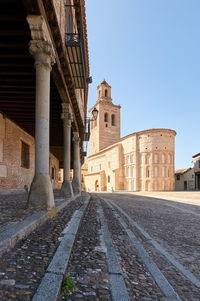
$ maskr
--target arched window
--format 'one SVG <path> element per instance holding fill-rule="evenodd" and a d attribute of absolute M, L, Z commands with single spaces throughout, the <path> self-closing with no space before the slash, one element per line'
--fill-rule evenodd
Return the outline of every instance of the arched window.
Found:
<path fill-rule="evenodd" d="M 110 183 L 110 176 L 108 176 L 108 183 Z"/>
<path fill-rule="evenodd" d="M 151 168 L 147 167 L 146 172 L 146 177 L 149 178 L 150 176 L 150 169 Z"/>
<path fill-rule="evenodd" d="M 99 89 L 99 98 L 101 95 L 101 91 Z"/>
<path fill-rule="evenodd" d="M 105 113 L 104 116 L 104 122 L 108 122 L 108 113 Z"/>
<path fill-rule="evenodd" d="M 111 122 L 112 126 L 115 126 L 115 115 L 113 113 L 111 117 Z"/>
<path fill-rule="evenodd" d="M 105 91 L 105 97 L 107 97 L 108 92 L 106 88 Z"/>

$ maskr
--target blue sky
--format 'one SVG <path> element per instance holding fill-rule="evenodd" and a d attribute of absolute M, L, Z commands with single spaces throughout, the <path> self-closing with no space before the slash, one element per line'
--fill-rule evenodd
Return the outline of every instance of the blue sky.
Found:
<path fill-rule="evenodd" d="M 177 169 L 192 166 L 192 155 L 200 151 L 199 129 L 200 125 L 200 16 L 200 0 L 129 0 L 125 1 L 117 0 L 86 0 L 86 7 L 90 63 L 90 71 L 93 81 L 89 90 L 89 107 L 95 103 L 97 98 L 96 87 L 104 78 L 112 87 L 112 95 L 113 103 L 121 105 L 121 137 L 133 132 L 151 128 L 170 128 L 177 131 L 175 152 L 176 156 L 175 164 Z"/>

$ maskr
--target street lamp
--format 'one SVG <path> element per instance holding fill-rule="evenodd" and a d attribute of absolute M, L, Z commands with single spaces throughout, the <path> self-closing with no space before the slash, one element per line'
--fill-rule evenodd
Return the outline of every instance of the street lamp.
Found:
<path fill-rule="evenodd" d="M 92 111 L 92 119 L 89 120 L 94 121 L 97 119 L 98 113 L 98 111 L 95 106 L 94 109 Z"/>

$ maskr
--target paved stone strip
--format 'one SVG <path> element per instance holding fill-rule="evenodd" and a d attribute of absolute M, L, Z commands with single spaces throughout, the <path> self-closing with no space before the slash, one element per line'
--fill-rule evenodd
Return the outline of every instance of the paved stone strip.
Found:
<path fill-rule="evenodd" d="M 60 237 L 63 230 L 69 222 L 74 212 L 80 208 L 84 204 L 85 194 L 71 202 L 61 211 L 55 217 L 48 219 L 45 223 L 29 234 L 27 238 L 17 243 L 13 249 L 6 253 L 2 257 L 0 261 L 0 300 L 5 301 L 15 300 L 16 301 L 31 301 L 33 295 L 37 289 L 40 282 L 45 273 L 47 268 L 57 249 L 60 243 Z"/>
<path fill-rule="evenodd" d="M 67 269 L 64 277 L 74 280 L 74 289 L 67 293 L 62 290 L 59 301 L 63 300 L 68 301 L 108 301 L 112 300 L 110 290 L 109 279 L 105 251 L 105 247 L 102 243 L 102 235 L 101 224 L 97 210 L 97 200 L 92 197 L 80 225 L 72 251 Z"/>
<path fill-rule="evenodd" d="M 22 221 L 14 224 L 8 227 L 4 231 L 0 233 L 0 256 L 5 252 L 9 251 L 10 249 L 14 247 L 16 243 L 25 238 L 33 231 L 38 227 L 45 223 L 50 216 L 48 211 L 40 211 L 34 213 L 26 218 Z M 60 200 L 63 202 L 60 202 L 56 208 L 58 213 L 60 211 L 69 204 L 72 200 L 72 199 L 66 200 L 68 201 Z"/>
<path fill-rule="evenodd" d="M 112 213 L 113 211 L 107 206 L 105 202 L 101 202 L 102 207 L 105 215 L 110 233 L 111 233 L 113 242 L 117 255 L 126 285 L 130 299 L 136 301 L 166 301 L 166 298 L 165 298 L 148 271 L 142 260 L 138 255 L 137 251 L 133 248 L 128 237 L 126 233 L 119 222 Z"/>
<path fill-rule="evenodd" d="M 180 273 L 184 276 L 192 283 L 197 287 L 200 288 L 200 281 L 196 278 L 194 274 L 192 273 L 187 269 L 180 263 L 168 252 L 158 243 L 141 227 L 127 214 L 117 205 L 111 200 L 105 199 L 109 202 L 120 212 L 128 219 L 129 223 L 137 229 L 148 241 L 148 243 L 152 244 L 156 249 L 158 251 L 163 255 L 164 255 L 167 260 L 177 268 Z"/>
<path fill-rule="evenodd" d="M 114 216 L 116 217 L 126 232 L 134 248 L 135 248 L 145 264 L 147 268 L 156 282 L 158 286 L 163 293 L 167 300 L 172 301 L 181 301 L 180 297 L 178 295 L 168 281 L 160 270 L 155 263 L 151 258 L 144 248 L 143 246 L 121 217 L 117 213 L 114 209 L 113 207 L 108 200 L 104 199 L 106 203 L 113 211 Z"/>
<path fill-rule="evenodd" d="M 100 206 L 98 210 L 101 222 L 102 229 L 103 233 L 102 237 L 106 248 L 106 256 L 109 274 L 109 278 L 111 287 L 111 292 L 113 300 L 114 301 L 128 301 L 130 300 L 124 280 L 120 266 L 115 250 L 112 240 L 112 238 L 109 231 L 106 219 L 104 215 L 103 210 Z"/>
<path fill-rule="evenodd" d="M 90 199 L 90 196 L 88 196 L 83 206 L 78 210 L 74 213 L 67 227 L 63 230 L 64 235 L 58 248 L 57 249 L 55 254 L 52 260 L 47 269 L 47 271 L 44 276 L 34 296 L 33 297 L 32 301 L 54 301 L 58 298 L 60 289 L 65 272 L 67 267 L 71 252 L 79 225 Z"/>

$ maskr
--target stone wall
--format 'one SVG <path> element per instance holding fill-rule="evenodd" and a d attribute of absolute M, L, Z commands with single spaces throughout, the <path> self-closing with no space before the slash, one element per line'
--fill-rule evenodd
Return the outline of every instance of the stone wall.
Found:
<path fill-rule="evenodd" d="M 101 150 L 108 146 L 113 144 L 119 141 L 120 137 L 120 109 L 119 107 L 112 104 L 106 103 L 100 103 L 99 106 L 99 130 L 100 134 L 99 141 L 99 150 Z M 114 116 L 115 120 L 115 122 L 113 126 L 111 121 L 112 115 Z M 108 117 L 108 122 L 105 122 L 104 117 L 106 113 Z"/>
<path fill-rule="evenodd" d="M 0 189 L 23 189 L 26 184 L 29 188 L 32 181 L 34 174 L 35 152 L 35 145 L 34 138 L 27 133 L 13 122 L 7 118 L 0 114 Z M 22 167 L 21 151 L 22 153 L 22 142 L 29 146 L 29 168 Z M 53 166 L 55 169 L 55 173 L 56 177 L 53 181 L 54 188 L 58 188 L 57 173 L 58 175 L 59 161 L 51 153 L 50 158 L 51 165 L 50 168 L 50 177 Z"/>
<path fill-rule="evenodd" d="M 121 185 L 120 175 L 119 171 L 120 163 L 120 145 L 116 144 L 116 145 L 106 151 L 104 151 L 101 155 L 101 152 L 96 156 L 90 158 L 89 157 L 87 161 L 88 167 L 88 175 L 90 176 L 85 176 L 85 182 L 86 190 L 91 191 L 92 191 L 95 186 L 95 182 L 99 179 L 99 174 L 101 174 L 101 182 L 99 187 L 101 187 L 101 190 L 106 190 L 111 191 L 112 189 L 115 190 L 119 189 L 118 185 Z M 116 178 L 116 173 L 118 176 L 118 178 Z"/>
<path fill-rule="evenodd" d="M 175 189 L 174 172 L 174 140 L 175 132 L 173 131 L 159 129 L 161 130 L 150 130 L 145 133 L 138 134 L 138 144 L 139 162 L 138 166 L 139 170 L 139 186 L 137 190 L 146 191 L 156 191 L 173 190 Z"/>
<path fill-rule="evenodd" d="M 88 157 L 88 175 L 85 179 L 86 183 L 86 189 L 92 190 L 96 179 L 94 174 L 92 178 L 90 176 L 91 173 L 98 173 L 104 171 L 106 180 L 105 189 L 110 190 L 148 191 L 154 191 L 175 190 L 174 170 L 174 138 L 176 133 L 172 130 L 160 129 L 153 129 L 131 134 L 127 137 L 121 138 L 119 142 L 93 155 Z"/>
<path fill-rule="evenodd" d="M 176 174 L 175 177 L 175 190 L 178 191 L 191 190 L 195 190 L 195 176 L 194 169 L 192 168 L 182 174 Z M 185 190 L 184 184 L 185 181 L 188 184 L 185 184 L 187 186 Z"/>
<path fill-rule="evenodd" d="M 54 189 L 59 189 L 61 188 L 61 184 L 59 180 L 59 161 L 54 155 L 50 153 L 50 176 L 52 184 Z"/>
<path fill-rule="evenodd" d="M 200 155 L 193 157 L 194 167 L 194 172 L 196 173 L 200 173 Z"/>
<path fill-rule="evenodd" d="M 96 121 L 91 121 L 91 128 L 90 126 L 91 131 L 89 143 L 89 155 L 95 154 L 97 152 L 119 141 L 120 137 L 120 106 L 112 103 L 111 94 L 111 88 L 104 80 L 97 88 L 97 92 L 98 98 L 95 106 L 98 111 L 98 116 Z M 92 107 L 89 112 L 90 112 L 90 119 L 92 119 Z"/>

